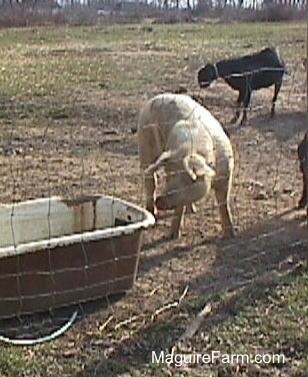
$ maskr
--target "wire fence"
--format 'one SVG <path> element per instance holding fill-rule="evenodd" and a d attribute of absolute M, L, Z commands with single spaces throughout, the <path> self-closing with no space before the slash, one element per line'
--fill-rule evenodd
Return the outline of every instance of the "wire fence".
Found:
<path fill-rule="evenodd" d="M 171 302 L 165 305 L 166 294 L 159 297 L 151 286 L 143 297 L 151 303 L 144 302 L 145 312 L 136 309 L 126 318 L 117 314 L 118 303 L 114 301 L 113 294 L 125 289 L 125 281 L 129 286 L 134 280 L 136 270 L 125 274 L 128 264 L 138 263 L 139 251 L 130 247 L 135 240 L 125 235 L 119 251 L 114 237 L 109 238 L 105 246 L 109 257 L 100 261 L 89 244 L 84 233 L 100 230 L 98 225 L 91 229 L 80 223 L 75 250 L 64 251 L 71 264 L 58 260 L 52 242 L 62 233 L 54 231 L 66 213 L 55 214 L 53 196 L 60 194 L 64 204 L 83 198 L 80 211 L 87 211 L 85 204 L 98 190 L 115 198 L 125 195 L 142 206 L 146 195 L 143 179 L 138 171 L 138 160 L 117 162 L 119 157 L 102 142 L 108 138 L 108 133 L 101 130 L 91 135 L 83 125 L 64 130 L 52 129 L 47 121 L 45 127 L 36 136 L 11 124 L 6 131 L 6 138 L 2 147 L 4 157 L 1 162 L 10 193 L 3 200 L 12 204 L 0 207 L 5 216 L 0 221 L 10 242 L 1 245 L 7 254 L 0 275 L 1 307 L 6 308 L 1 316 L 2 341 L 20 344 L 28 344 L 49 340 L 63 333 L 75 320 L 84 318 L 96 306 L 105 309 L 106 320 L 100 324 L 102 331 L 112 332 L 135 323 L 141 328 L 148 322 L 153 322 L 162 311 L 175 307 L 176 297 L 172 297 Z M 187 250 L 192 253 L 210 242 L 219 253 L 225 259 L 221 264 L 209 263 L 216 268 L 200 283 L 188 278 L 185 283 L 200 290 L 203 294 L 250 284 L 263 273 L 273 270 L 283 270 L 286 266 L 300 263 L 307 258 L 302 251 L 307 245 L 307 231 L 303 226 L 303 219 L 292 209 L 297 205 L 299 177 L 296 149 L 306 130 L 304 102 L 306 88 L 303 83 L 304 71 L 301 64 L 293 66 L 277 100 L 276 120 L 268 121 L 269 101 L 267 97 L 258 97 L 257 103 L 253 100 L 249 108 L 248 126 L 223 125 L 230 135 L 235 163 L 230 202 L 236 235 L 233 240 L 218 240 L 220 229 L 219 208 L 212 194 L 199 203 L 196 216 L 187 216 L 181 230 L 190 234 L 184 238 Z M 186 115 L 189 148 L 171 161 L 171 169 L 161 170 L 158 179 L 158 191 L 166 191 L 171 180 L 188 172 L 183 167 L 183 157 L 196 153 L 197 143 L 194 126 L 200 123 L 199 105 L 195 104 Z M 44 238 L 46 243 L 43 254 L 48 254 L 41 264 L 35 258 L 36 250 L 30 254 L 29 261 L 24 259 L 23 231 L 35 226 L 40 241 Z M 159 254 L 160 246 L 156 241 L 167 234 L 172 213 L 159 219 L 153 236 L 147 236 L 143 258 L 150 261 L 147 269 L 151 269 L 151 253 Z M 223 95 L 215 98 L 201 89 L 190 94 L 219 118 L 225 106 Z M 91 220 L 100 214 L 94 211 L 106 211 L 110 217 L 109 227 L 129 225 L 132 219 L 120 218 L 116 199 L 111 199 L 108 209 L 94 207 Z M 42 212 L 20 212 L 18 201 L 44 196 L 47 200 L 41 220 Z M 204 266 L 199 262 L 190 261 L 188 276 L 203 275 Z M 225 162 L 213 144 L 213 170 Z M 49 313 L 30 315 L 37 305 L 47 305 Z M 164 240 L 163 251 L 175 249 L 179 245 L 174 241 Z M 187 186 L 169 189 L 168 194 L 177 194 L 191 189 Z M 139 285 L 132 294 L 133 302 L 137 303 Z M 89 305 L 84 302 L 103 297 L 102 301 Z M 103 282 L 96 281 L 97 274 L 107 275 Z M 11 314 L 10 305 L 14 305 L 15 318 L 7 319 Z M 40 223 L 45 223 L 45 232 L 39 235 Z M 34 300 L 34 308 L 27 309 L 27 301 Z M 182 260 L 177 268 L 183 272 L 185 264 Z M 66 295 L 67 302 L 59 300 L 61 293 Z M 225 84 L 222 78 L 218 78 L 218 87 Z M 68 308 L 58 310 L 62 304 L 70 304 Z M 168 119 L 161 126 L 170 127 Z M 221 175 L 215 179 L 230 179 Z M 141 281 L 146 272 L 141 269 Z M 100 158 L 100 171 L 96 168 Z M 78 108 L 78 98 L 73 104 Z M 220 201 L 220 206 L 230 203 Z M 165 151 L 165 145 L 160 145 L 161 150 Z M 256 70 L 242 74 L 254 74 Z M 96 177 L 104 173 L 103 179 Z M 111 133 L 113 140 L 118 136 Z M 34 241 L 30 234 L 29 243 Z M 92 153 L 91 162 L 87 156 Z M 70 275 L 70 285 L 66 279 Z M 131 179 L 132 174 L 139 177 Z"/>

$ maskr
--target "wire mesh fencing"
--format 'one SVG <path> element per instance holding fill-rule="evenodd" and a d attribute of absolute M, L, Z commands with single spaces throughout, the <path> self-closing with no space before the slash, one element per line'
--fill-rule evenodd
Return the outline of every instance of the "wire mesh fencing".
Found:
<path fill-rule="evenodd" d="M 110 258 L 104 261 L 91 260 L 92 255 L 83 233 L 79 230 L 78 250 L 70 255 L 74 267 L 57 267 L 51 242 L 54 237 L 54 223 L 61 220 L 52 219 L 54 203 L 52 197 L 59 194 L 63 203 L 71 203 L 79 198 L 93 198 L 98 192 L 107 193 L 114 198 L 121 197 L 142 205 L 145 194 L 145 188 L 139 169 L 138 157 L 128 158 L 122 148 L 123 139 L 116 130 L 103 127 L 87 128 L 85 124 L 78 125 L 73 120 L 68 128 L 61 129 L 61 113 L 57 125 L 44 121 L 44 127 L 38 130 L 9 124 L 3 138 L 1 162 L 3 173 L 3 202 L 9 203 L 8 229 L 14 263 L 2 272 L 0 279 L 4 281 L 9 278 L 16 290 L 7 289 L 7 296 L 0 299 L 2 307 L 8 307 L 12 298 L 16 301 L 16 319 L 8 321 L 3 319 L 4 338 L 37 339 L 50 340 L 58 327 L 65 329 L 76 317 L 83 318 L 90 309 L 84 302 L 101 296 L 101 286 L 97 286 L 97 295 L 87 296 L 88 289 L 97 283 L 91 281 L 95 273 L 107 275 L 105 299 L 97 305 L 106 309 L 106 321 L 99 325 L 112 331 L 140 320 L 140 327 L 147 321 L 154 320 L 164 306 L 162 299 L 155 295 L 154 288 L 147 292 L 149 301 L 154 301 L 155 309 L 145 314 L 131 314 L 128 319 L 117 315 L 117 306 L 110 297 L 119 278 L 119 269 L 127 266 L 130 259 L 138 260 L 139 254 L 129 251 L 133 240 L 128 237 L 124 241 L 124 255 L 117 255 L 113 238 L 107 246 Z M 200 256 L 206 253 L 208 243 L 212 243 L 227 261 L 215 267 L 214 272 L 200 284 L 203 292 L 235 287 L 241 284 L 251 284 L 261 273 L 301 262 L 305 255 L 298 252 L 294 258 L 293 250 L 300 246 L 306 247 L 306 231 L 303 226 L 303 218 L 292 209 L 297 205 L 301 182 L 296 153 L 297 145 L 306 129 L 305 118 L 305 96 L 304 69 L 299 61 L 294 63 L 277 99 L 275 119 L 269 120 L 272 94 L 255 93 L 248 114 L 248 126 L 231 126 L 227 118 L 239 109 L 231 104 L 231 92 L 225 97 L 226 86 L 223 79 L 219 78 L 215 89 L 187 91 L 209 109 L 223 125 L 230 136 L 234 157 L 234 169 L 230 203 L 221 201 L 220 205 L 230 204 L 236 235 L 232 240 L 220 241 L 220 227 L 219 208 L 212 194 L 197 203 L 197 213 L 193 216 L 186 216 L 183 225 L 183 242 L 191 253 L 202 249 Z M 34 271 L 29 260 L 29 266 L 24 264 L 20 252 L 24 246 L 15 228 L 18 217 L 18 202 L 39 197 L 47 198 L 44 214 L 47 261 L 44 268 Z M 25 289 L 25 279 L 31 274 L 44 277 L 48 283 L 43 297 L 33 297 L 41 301 L 46 296 L 50 302 L 48 315 L 25 316 L 24 303 L 29 298 Z M 64 287 L 59 276 L 64 276 L 74 269 L 82 283 L 82 288 L 71 288 L 73 294 L 79 289 L 84 293 L 71 307 L 62 311 L 57 309 L 57 295 Z M 146 260 L 152 252 L 157 253 L 160 245 L 155 242 L 167 235 L 173 215 L 170 211 L 170 218 L 159 219 L 153 237 L 148 235 L 143 256 Z M 158 180 L 158 189 L 167 190 L 163 186 L 179 175 L 188 174 L 183 164 L 185 154 L 172 160 L 173 169 L 161 170 Z M 198 107 L 195 103 L 186 116 L 188 139 L 188 147 L 185 153 L 189 156 L 196 152 L 194 128 L 201 121 L 195 113 Z M 128 225 L 132 219 L 118 217 L 116 202 L 111 201 L 109 213 L 114 227 Z M 203 267 L 199 258 L 187 265 L 187 284 L 195 284 L 189 280 L 189 275 L 202 275 Z M 22 216 L 35 227 L 40 227 L 38 215 L 30 212 Z M 164 240 L 163 250 L 172 250 L 178 247 L 177 241 Z M 213 170 L 222 163 L 213 144 Z M 189 187 L 174 187 L 170 193 L 176 195 L 186 190 L 188 197 L 191 192 Z M 77 98 L 72 100 L 72 109 L 78 114 L 82 105 Z M 87 232 L 99 229 L 91 224 L 90 228 L 85 227 Z M 183 272 L 184 268 L 177 265 L 173 268 Z M 29 281 L 30 288 L 37 283 Z M 134 153 L 138 142 L 134 140 Z M 253 74 L 254 70 L 241 75 Z M 128 279 L 134 277 L 135 269 Z"/>
<path fill-rule="evenodd" d="M 231 198 L 230 197 L 234 225 L 237 234 L 235 238 L 219 242 L 218 239 L 220 230 L 219 207 L 213 195 L 199 202 L 197 213 L 193 218 L 189 216 L 185 218 L 183 230 L 188 246 L 185 250 L 192 253 L 204 250 L 205 261 L 198 259 L 199 265 L 195 263 L 193 269 L 198 278 L 186 279 L 193 287 L 204 294 L 234 289 L 243 285 L 252 286 L 257 279 L 270 273 L 281 273 L 291 267 L 300 265 L 306 261 L 307 232 L 305 214 L 297 209 L 303 185 L 297 153 L 298 146 L 307 130 L 305 108 L 306 94 L 305 73 L 301 60 L 289 67 L 289 73 L 283 83 L 281 93 L 277 100 L 275 117 L 270 119 L 271 98 L 267 92 L 253 92 L 255 96 L 249 109 L 248 122 L 246 126 L 233 125 L 225 116 L 223 109 L 230 114 L 229 107 L 234 112 L 238 110 L 238 106 L 230 106 L 224 94 L 227 90 L 224 78 L 219 78 L 215 88 L 203 90 L 183 90 L 210 110 L 219 119 L 224 119 L 223 125 L 232 142 L 235 164 Z M 173 193 L 174 189 L 168 192 L 168 183 L 175 174 L 183 174 L 183 159 L 185 153 L 192 154 L 196 153 L 198 143 L 188 122 L 187 131 L 191 149 L 183 152 L 181 158 L 170 160 L 170 164 L 159 181 L 164 185 L 165 194 Z M 216 255 L 217 263 L 212 264 L 212 260 L 207 260 L 206 253 L 211 254 L 208 242 L 218 245 Z M 193 126 L 195 121 L 193 115 L 187 111 L 188 118 Z M 168 248 L 178 250 L 173 241 L 169 241 Z M 187 196 L 192 195 L 193 185 L 186 189 Z M 213 166 L 214 170 L 222 162 L 218 159 Z M 166 111 L 167 104 L 161 104 L 162 112 Z M 209 261 L 210 267 L 202 271 Z M 256 72 L 244 72 L 245 76 Z M 167 224 L 164 218 L 160 224 Z M 164 121 L 159 126 L 165 128 Z M 262 72 L 271 70 L 265 67 Z M 170 212 L 170 219 L 175 215 Z M 180 196 L 182 189 L 177 191 Z"/>

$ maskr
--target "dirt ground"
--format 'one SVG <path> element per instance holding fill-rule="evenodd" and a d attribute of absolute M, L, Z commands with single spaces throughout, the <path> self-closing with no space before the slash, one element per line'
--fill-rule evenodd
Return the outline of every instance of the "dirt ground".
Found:
<path fill-rule="evenodd" d="M 302 188 L 297 158 L 297 145 L 307 125 L 305 89 L 305 73 L 297 60 L 297 66 L 284 82 L 276 107 L 276 117 L 272 120 L 269 116 L 273 87 L 254 93 L 248 124 L 242 127 L 234 127 L 229 123 L 234 111 L 235 93 L 221 81 L 206 91 L 200 91 L 194 83 L 190 90 L 203 97 L 205 105 L 222 123 L 229 132 L 235 154 L 235 173 L 232 191 L 232 209 L 237 237 L 231 240 L 222 239 L 218 210 L 213 196 L 198 203 L 198 213 L 186 216 L 182 238 L 177 241 L 164 240 L 171 222 L 168 218 L 158 220 L 155 227 L 145 232 L 136 284 L 126 295 L 104 307 L 100 302 L 93 312 L 84 305 L 82 317 L 65 336 L 51 344 L 29 351 L 28 359 L 40 357 L 48 375 L 102 376 L 125 375 L 123 365 L 127 363 L 135 370 L 130 375 L 159 375 L 148 367 L 150 348 L 170 347 L 179 336 L 192 315 L 188 303 L 193 302 L 204 303 L 209 296 L 221 295 L 242 286 L 273 271 L 285 271 L 306 258 L 307 233 L 305 211 L 295 210 Z M 39 128 L 21 113 L 15 122 L 3 124 L 0 153 L 1 183 L 1 201 L 5 202 L 51 195 L 62 195 L 70 198 L 81 194 L 108 193 L 142 205 L 144 192 L 139 169 L 136 134 L 131 131 L 136 125 L 139 108 L 148 94 L 142 93 L 113 98 L 104 91 L 89 92 L 84 95 L 67 99 L 64 112 L 49 99 L 46 104 L 42 98 L 39 106 L 50 108 L 51 120 Z M 159 313 L 159 309 L 179 299 L 187 285 L 189 289 L 182 302 L 189 307 L 182 313 L 173 332 L 163 330 L 166 324 L 172 329 L 170 322 L 178 308 L 171 307 Z M 4 98 L 0 106 L 8 106 L 11 114 L 16 110 L 13 100 L 8 104 Z M 188 375 L 204 375 L 204 370 L 191 370 Z M 177 89 L 166 80 L 165 89 Z M 168 51 L 155 51 L 166 59 Z M 35 104 L 29 104 L 31 111 L 36 111 Z M 100 117 L 94 104 L 99 104 Z M 137 53 L 127 50 L 125 55 Z M 117 325 L 128 319 L 128 324 Z"/>

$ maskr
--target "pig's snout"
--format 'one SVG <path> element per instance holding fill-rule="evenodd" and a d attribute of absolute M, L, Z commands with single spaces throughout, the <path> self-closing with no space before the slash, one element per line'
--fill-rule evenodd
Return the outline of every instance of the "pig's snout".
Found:
<path fill-rule="evenodd" d="M 179 190 L 174 190 L 167 192 L 160 196 L 156 200 L 156 205 L 157 209 L 162 210 L 170 210 L 180 206 L 186 206 L 196 202 L 203 198 L 210 191 L 211 183 L 206 181 L 202 179 L 184 187 L 177 188 Z"/>

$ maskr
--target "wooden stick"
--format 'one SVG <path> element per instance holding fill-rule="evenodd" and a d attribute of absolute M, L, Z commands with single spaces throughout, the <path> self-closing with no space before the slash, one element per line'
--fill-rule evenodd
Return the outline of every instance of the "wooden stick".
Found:
<path fill-rule="evenodd" d="M 142 317 L 142 315 L 135 315 L 131 317 L 123 321 L 122 321 L 116 325 L 115 326 L 115 330 L 119 329 L 119 328 L 131 323 L 138 319 Z"/>
<path fill-rule="evenodd" d="M 110 315 L 106 321 L 99 327 L 99 331 L 103 331 L 111 321 L 114 317 L 113 315 Z"/>
<path fill-rule="evenodd" d="M 203 308 L 197 315 L 195 319 L 190 323 L 186 329 L 186 330 L 182 335 L 179 340 L 178 343 L 182 342 L 193 337 L 199 329 L 201 325 L 204 320 L 212 311 L 212 307 L 210 303 L 207 303 Z"/>
<path fill-rule="evenodd" d="M 187 293 L 189 288 L 186 286 L 182 294 L 179 299 L 171 303 L 165 305 L 159 308 L 153 313 L 151 317 L 151 321 L 153 322 L 158 315 L 172 308 L 174 308 L 180 305 Z"/>

